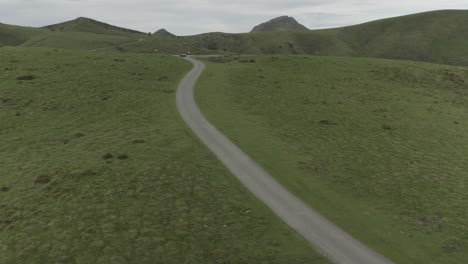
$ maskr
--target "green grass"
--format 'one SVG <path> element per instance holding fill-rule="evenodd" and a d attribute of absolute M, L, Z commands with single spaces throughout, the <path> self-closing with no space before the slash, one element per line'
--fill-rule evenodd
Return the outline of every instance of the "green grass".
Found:
<path fill-rule="evenodd" d="M 397 263 L 417 264 L 464 263 L 468 257 L 468 164 L 466 160 L 468 153 L 468 69 L 421 63 L 389 60 L 299 56 L 276 56 L 238 57 L 233 56 L 220 59 L 212 59 L 197 87 L 196 95 L 199 105 L 210 121 L 290 190 L 348 232 Z"/>
<path fill-rule="evenodd" d="M 468 10 L 443 10 L 381 20 L 350 27 L 342 28 L 338 34 L 343 41 L 349 44 L 356 53 L 357 56 L 368 57 L 374 57 L 420 61 L 459 65 L 468 65 L 468 39 L 466 34 L 468 22 Z"/>
<path fill-rule="evenodd" d="M 189 63 L 174 57 L 23 48 L 4 48 L 0 48 L 0 134 L 2 141 L 0 148 L 0 263 L 271 263 L 327 263 L 313 249 L 273 215 L 269 210 L 242 186 L 192 134 L 177 114 L 174 89 L 181 78 L 191 67 Z"/>
<path fill-rule="evenodd" d="M 4 24 L 0 23 L 0 46 L 15 46 L 19 45 L 32 38 L 38 35 L 42 35 L 47 33 L 47 31 L 43 29 L 17 26 Z"/>
<path fill-rule="evenodd" d="M 44 35 L 40 35 L 30 39 L 20 45 L 23 47 L 35 47 L 56 48 L 69 49 L 86 50 L 90 50 L 112 46 L 115 46 L 136 41 L 139 38 L 121 36 L 109 35 L 104 35 L 88 33 L 78 32 L 50 32 Z"/>
<path fill-rule="evenodd" d="M 139 52 L 154 52 L 155 48 L 161 53 L 166 53 L 175 54 L 190 51 L 194 54 L 230 54 L 234 53 L 251 54 L 317 54 L 326 55 L 337 54 L 350 55 L 354 54 L 347 44 L 340 40 L 337 40 L 335 34 L 331 34 L 327 31 L 319 31 L 312 33 L 305 30 L 300 32 L 272 32 L 248 34 L 248 33 L 241 34 L 215 33 L 209 33 L 192 36 L 186 36 L 174 38 L 167 38 L 154 35 L 143 42 L 131 46 L 123 47 L 120 51 Z"/>

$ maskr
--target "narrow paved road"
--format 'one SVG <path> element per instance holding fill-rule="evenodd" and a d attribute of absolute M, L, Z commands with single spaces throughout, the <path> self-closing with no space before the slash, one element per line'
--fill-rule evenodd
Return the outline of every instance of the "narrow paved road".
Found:
<path fill-rule="evenodd" d="M 279 217 L 323 254 L 333 262 L 339 264 L 388 264 L 393 263 L 361 243 L 333 224 L 288 191 L 275 180 L 253 160 L 210 124 L 200 111 L 194 99 L 194 86 L 205 67 L 203 63 L 191 58 L 186 58 L 193 63 L 194 67 L 181 82 L 177 91 L 177 106 L 182 117 L 193 131 L 246 187 L 273 210 Z"/>
<path fill-rule="evenodd" d="M 106 47 L 95 49 L 90 51 L 98 51 L 114 48 L 118 47 L 122 47 L 126 46 L 131 45 L 142 42 L 143 40 L 144 39 L 139 39 L 139 40 L 126 43 L 125 43 L 118 45 Z"/>

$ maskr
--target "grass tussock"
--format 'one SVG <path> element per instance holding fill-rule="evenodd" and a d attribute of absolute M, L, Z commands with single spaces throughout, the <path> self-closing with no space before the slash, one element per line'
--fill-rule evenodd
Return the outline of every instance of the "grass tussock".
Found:
<path fill-rule="evenodd" d="M 36 184 L 46 184 L 50 182 L 52 180 L 50 176 L 46 175 L 41 175 L 37 177 L 34 182 Z"/>
<path fill-rule="evenodd" d="M 33 75 L 22 75 L 24 76 L 20 76 L 15 79 L 19 80 L 34 80 L 36 77 Z"/>

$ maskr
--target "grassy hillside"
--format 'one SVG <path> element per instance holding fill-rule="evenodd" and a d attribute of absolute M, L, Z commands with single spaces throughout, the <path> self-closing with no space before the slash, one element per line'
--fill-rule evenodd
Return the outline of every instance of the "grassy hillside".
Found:
<path fill-rule="evenodd" d="M 0 24 L 0 45 L 7 46 L 41 47 L 88 50 L 112 46 L 133 42 L 139 39 L 146 38 L 146 34 L 136 31 L 113 26 L 87 18 L 78 18 L 78 19 L 59 24 L 49 26 L 45 28 L 34 28 L 15 26 Z"/>
<path fill-rule="evenodd" d="M 89 18 L 81 17 L 74 20 L 69 21 L 44 27 L 45 28 L 52 31 L 65 32 L 82 32 L 100 34 L 108 35 L 129 36 L 143 36 L 146 34 L 141 32 L 129 29 L 119 27 L 91 19 Z"/>
<path fill-rule="evenodd" d="M 448 10 L 430 12 L 383 20 L 348 27 L 332 29 L 294 32 L 273 32 L 246 34 L 211 33 L 172 39 L 165 39 L 154 36 L 138 46 L 126 47 L 126 51 L 151 52 L 155 47 L 162 53 L 177 53 L 189 50 L 201 53 L 227 53 L 260 54 L 303 54 L 386 58 L 410 60 L 459 65 L 468 65 L 468 11 Z"/>
<path fill-rule="evenodd" d="M 174 90 L 179 80 L 190 68 L 190 63 L 170 56 L 132 55 L 43 49 L 5 48 L 0 48 L 0 132 L 2 140 L 0 147 L 0 263 L 156 263 L 312 263 L 327 263 L 301 239 L 290 230 L 242 186 L 192 134 L 179 118 L 175 106 Z"/>
<path fill-rule="evenodd" d="M 4 24 L 0 23 L 0 46 L 15 46 L 19 45 L 32 38 L 38 35 L 42 35 L 46 33 L 46 30 L 42 29 L 25 27 L 16 26 Z"/>
<path fill-rule="evenodd" d="M 433 62 L 460 65 L 468 65 L 468 11 L 464 10 L 447 10 L 445 11 L 436 11 L 382 20 L 345 28 L 339 30 L 338 37 L 350 45 L 356 52 L 356 56 L 389 58 Z"/>
<path fill-rule="evenodd" d="M 119 45 L 136 41 L 136 38 L 122 36 L 112 35 L 106 35 L 89 33 L 75 32 L 59 32 L 57 33 L 53 32 L 50 33 L 39 35 L 32 38 L 21 44 L 20 46 L 25 47 L 35 47 L 58 48 L 68 49 L 91 50 L 106 47 Z"/>
<path fill-rule="evenodd" d="M 303 32 L 285 32 L 283 33 L 273 32 L 250 34 L 209 33 L 198 35 L 173 38 L 166 38 L 155 36 L 145 39 L 145 41 L 136 45 L 129 46 L 118 50 L 130 52 L 152 52 L 156 49 L 163 53 L 175 54 L 190 51 L 195 54 L 230 54 L 234 53 L 251 54 L 308 54 L 329 55 L 338 54 L 351 56 L 355 52 L 350 49 L 349 45 L 342 41 L 337 41 L 335 32 L 322 31 L 318 31 L 313 34 L 303 30 Z"/>
<path fill-rule="evenodd" d="M 398 263 L 405 264 L 449 264 L 464 263 L 468 256 L 468 164 L 466 160 L 468 153 L 468 71 L 464 68 L 388 60 L 301 56 L 264 56 L 260 57 L 231 57 L 212 60 L 198 85 L 196 94 L 199 105 L 210 121 L 259 163 L 286 187 L 347 231 Z"/>
<path fill-rule="evenodd" d="M 152 34 L 159 37 L 174 38 L 177 36 L 173 34 L 165 29 L 161 29 L 157 31 Z"/>
<path fill-rule="evenodd" d="M 250 54 L 306 54 L 328 56 L 370 57 L 409 60 L 456 65 L 468 65 L 468 10 L 443 10 L 381 20 L 353 26 L 333 29 L 287 32 L 264 32 L 247 34 L 208 33 L 192 36 L 176 37 L 167 32 L 162 31 L 147 38 L 145 34 L 135 31 L 113 26 L 87 18 L 81 18 L 71 21 L 47 27 L 49 29 L 37 29 L 0 25 L 0 44 L 13 46 L 23 44 L 27 46 L 54 47 L 81 49 L 97 48 L 132 42 L 144 37 L 144 42 L 133 45 L 114 49 L 114 51 L 139 52 L 152 53 L 156 50 L 161 53 L 168 54 L 177 54 L 189 51 L 200 54 L 231 54 L 235 53 Z M 274 28 L 284 24 L 289 25 L 294 22 L 288 22 L 277 24 L 268 22 L 264 31 L 270 31 L 268 25 Z"/>

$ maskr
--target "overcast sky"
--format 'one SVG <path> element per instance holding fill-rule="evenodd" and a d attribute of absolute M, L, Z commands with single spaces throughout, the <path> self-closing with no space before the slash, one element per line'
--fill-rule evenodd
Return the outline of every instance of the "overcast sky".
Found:
<path fill-rule="evenodd" d="M 0 0 L 0 22 L 25 26 L 42 26 L 74 19 L 81 16 L 93 18 L 111 24 L 147 32 L 153 32 L 163 27 L 177 35 L 188 35 L 214 31 L 218 31 L 234 33 L 250 31 L 253 26 L 278 16 L 287 15 L 295 17 L 299 22 L 312 29 L 336 27 L 360 23 L 382 18 L 440 9 L 468 9 L 468 0 L 396 0 L 390 1 L 362 0 L 237 0 L 90 0 Z"/>

